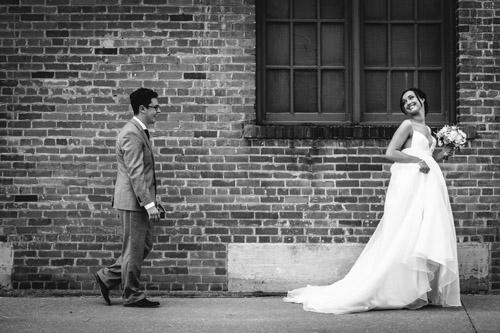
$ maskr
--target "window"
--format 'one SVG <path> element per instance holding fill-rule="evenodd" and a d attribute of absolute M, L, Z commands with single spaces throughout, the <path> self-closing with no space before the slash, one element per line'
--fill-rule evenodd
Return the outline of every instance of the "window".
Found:
<path fill-rule="evenodd" d="M 452 1 L 446 0 L 267 0 L 257 1 L 258 53 L 257 64 L 258 68 L 257 119 L 260 124 L 347 124 L 353 125 L 399 124 L 405 117 L 399 109 L 399 98 L 402 91 L 410 87 L 418 87 L 426 92 L 431 109 L 426 121 L 431 124 L 449 123 L 454 118 L 454 29 Z"/>

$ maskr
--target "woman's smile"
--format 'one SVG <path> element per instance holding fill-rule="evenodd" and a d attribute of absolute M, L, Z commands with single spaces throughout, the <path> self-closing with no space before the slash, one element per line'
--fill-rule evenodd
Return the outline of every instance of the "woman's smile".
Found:
<path fill-rule="evenodd" d="M 417 103 L 416 102 L 412 102 L 407 105 L 407 110 L 409 110 L 409 112 L 412 108 L 417 106 Z"/>

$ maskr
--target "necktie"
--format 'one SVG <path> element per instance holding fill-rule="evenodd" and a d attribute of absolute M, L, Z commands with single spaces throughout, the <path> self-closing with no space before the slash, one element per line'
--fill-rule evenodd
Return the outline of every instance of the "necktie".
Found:
<path fill-rule="evenodd" d="M 150 135 L 148 130 L 146 129 L 144 130 L 147 136 L 148 140 L 150 140 Z"/>

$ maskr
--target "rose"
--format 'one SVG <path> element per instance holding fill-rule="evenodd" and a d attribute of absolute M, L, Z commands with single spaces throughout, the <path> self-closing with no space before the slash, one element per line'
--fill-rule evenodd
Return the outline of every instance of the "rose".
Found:
<path fill-rule="evenodd" d="M 460 150 L 460 147 L 464 145 L 466 141 L 466 135 L 459 127 L 455 125 L 451 126 L 446 124 L 443 128 L 436 133 L 437 142 L 438 146 L 442 146 L 449 149 L 456 150 L 454 149 Z M 448 157 L 447 152 L 445 149 L 444 158 L 446 161 Z"/>

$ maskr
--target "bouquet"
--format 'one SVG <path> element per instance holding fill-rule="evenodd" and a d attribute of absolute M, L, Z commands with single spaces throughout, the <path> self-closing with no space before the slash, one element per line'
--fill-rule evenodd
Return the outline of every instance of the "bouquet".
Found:
<path fill-rule="evenodd" d="M 460 150 L 460 147 L 464 146 L 466 139 L 466 135 L 458 126 L 454 125 L 446 125 L 436 133 L 437 145 L 441 147 L 448 147 L 454 149 Z M 445 152 L 444 160 L 448 160 L 448 156 Z"/>

